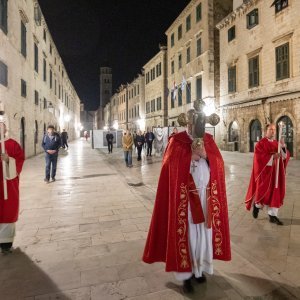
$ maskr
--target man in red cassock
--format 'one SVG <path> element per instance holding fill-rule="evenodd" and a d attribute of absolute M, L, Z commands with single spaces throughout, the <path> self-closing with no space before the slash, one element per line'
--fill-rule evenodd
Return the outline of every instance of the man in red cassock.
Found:
<path fill-rule="evenodd" d="M 276 134 L 276 127 L 273 123 L 266 126 L 266 136 L 257 143 L 255 147 L 252 173 L 245 201 L 247 210 L 249 210 L 253 207 L 252 213 L 254 218 L 258 218 L 259 210 L 266 206 L 269 217 L 269 221 L 278 225 L 283 225 L 283 222 L 278 219 L 278 209 L 283 205 L 283 201 L 285 194 L 285 172 L 290 156 L 289 152 L 286 148 L 285 142 L 281 139 L 280 144 L 280 151 L 278 154 L 278 141 L 275 140 Z M 278 187 L 275 186 L 276 182 L 277 164 L 279 163 L 278 183 Z"/>
<path fill-rule="evenodd" d="M 204 132 L 204 126 L 202 130 L 188 130 L 192 135 L 184 131 L 170 137 L 164 156 L 151 223 L 143 255 L 143 261 L 147 263 L 166 262 L 166 272 L 175 272 L 175 276 L 178 280 L 182 280 L 184 292 L 193 292 L 192 281 L 193 277 L 200 283 L 206 281 L 203 272 L 213 274 L 212 260 L 217 259 L 227 261 L 231 260 L 231 254 L 225 181 L 224 165 L 222 157 L 211 135 Z M 189 125 L 204 124 L 208 121 L 198 121 L 204 116 L 194 111 L 191 116 Z M 186 123 L 178 121 L 182 127 Z M 202 135 L 202 138 L 196 137 Z"/>
<path fill-rule="evenodd" d="M 6 166 L 7 198 L 5 201 L 4 196 L 3 173 L 2 163 L 0 169 L 0 246 L 3 254 L 8 254 L 11 250 L 15 234 L 15 224 L 18 219 L 19 207 L 19 174 L 21 173 L 24 160 L 24 153 L 20 145 L 16 141 L 12 139 L 8 139 L 1 136 L 1 139 L 4 138 L 5 148 L 5 154 L 1 154 L 1 162 L 4 161 Z M 4 126 L 4 137 L 6 132 L 6 126 L 3 122 L 0 126 Z"/>

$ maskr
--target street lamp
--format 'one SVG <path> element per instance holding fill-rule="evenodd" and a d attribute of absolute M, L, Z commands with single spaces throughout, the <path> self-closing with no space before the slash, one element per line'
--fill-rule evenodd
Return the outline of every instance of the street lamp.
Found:
<path fill-rule="evenodd" d="M 108 130 L 108 126 L 106 125 L 102 128 L 106 131 Z"/>
<path fill-rule="evenodd" d="M 65 122 L 69 122 L 71 119 L 70 115 L 66 115 L 64 118 Z"/>
<path fill-rule="evenodd" d="M 143 131 L 145 131 L 145 122 L 146 124 L 145 119 L 139 119 L 137 122 L 140 130 Z"/>
<path fill-rule="evenodd" d="M 114 121 L 113 126 L 114 129 L 117 130 L 119 130 L 117 129 L 119 128 L 118 121 Z"/>

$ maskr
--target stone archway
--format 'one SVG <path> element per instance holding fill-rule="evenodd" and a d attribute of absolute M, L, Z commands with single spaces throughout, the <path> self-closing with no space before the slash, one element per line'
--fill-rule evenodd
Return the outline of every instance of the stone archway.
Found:
<path fill-rule="evenodd" d="M 228 135 L 228 139 L 229 145 L 232 144 L 233 144 L 233 151 L 239 151 L 239 142 L 240 138 L 239 135 L 239 131 L 240 131 L 238 123 L 235 121 L 234 121 L 229 124 Z"/>
<path fill-rule="evenodd" d="M 25 118 L 23 117 L 21 118 L 20 127 L 20 143 L 23 150 L 25 152 L 26 137 L 25 130 Z"/>
<path fill-rule="evenodd" d="M 262 135 L 262 129 L 261 122 L 257 119 L 253 120 L 252 120 L 249 127 L 250 133 L 250 146 L 249 150 L 250 152 L 254 152 L 255 144 L 261 139 Z"/>
<path fill-rule="evenodd" d="M 276 123 L 277 131 L 277 140 L 279 137 L 279 126 L 278 126 L 280 122 L 283 122 L 284 126 L 283 127 L 283 134 L 287 147 L 292 157 L 294 154 L 293 148 L 294 146 L 294 129 L 292 121 L 289 117 L 285 115 L 279 118 Z"/>

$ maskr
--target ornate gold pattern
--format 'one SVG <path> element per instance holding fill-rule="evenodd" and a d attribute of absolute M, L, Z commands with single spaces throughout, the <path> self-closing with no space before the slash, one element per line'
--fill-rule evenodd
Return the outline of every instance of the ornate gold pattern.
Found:
<path fill-rule="evenodd" d="M 222 250 L 223 236 L 221 230 L 221 226 L 222 222 L 220 216 L 221 206 L 218 197 L 217 185 L 217 181 L 215 180 L 211 185 L 211 190 L 208 201 L 211 203 L 212 211 L 212 223 L 214 230 L 213 242 L 215 251 L 215 255 L 219 256 L 223 254 Z"/>
<path fill-rule="evenodd" d="M 189 268 L 188 249 L 188 244 L 186 236 L 187 236 L 187 223 L 188 201 L 188 191 L 187 186 L 182 183 L 180 187 L 180 203 L 177 212 L 177 233 L 179 238 L 178 241 L 178 247 L 180 258 L 180 264 L 181 268 L 185 269 Z"/>

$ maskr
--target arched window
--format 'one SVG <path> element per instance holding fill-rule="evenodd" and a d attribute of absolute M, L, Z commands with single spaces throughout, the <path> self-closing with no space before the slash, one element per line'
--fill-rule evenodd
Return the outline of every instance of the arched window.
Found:
<path fill-rule="evenodd" d="M 249 127 L 250 133 L 250 152 L 254 152 L 255 144 L 257 142 L 261 139 L 262 135 L 262 127 L 260 121 L 257 119 L 253 120 L 252 120 Z"/>

